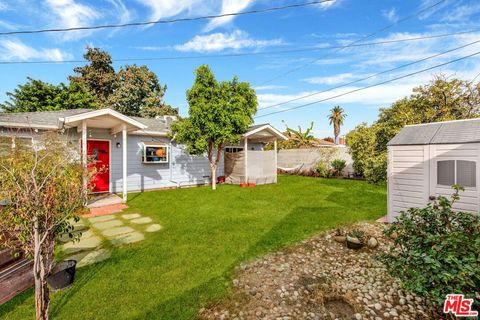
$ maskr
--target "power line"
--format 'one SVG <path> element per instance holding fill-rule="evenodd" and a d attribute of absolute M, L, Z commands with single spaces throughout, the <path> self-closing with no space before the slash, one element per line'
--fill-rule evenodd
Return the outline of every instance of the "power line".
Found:
<path fill-rule="evenodd" d="M 294 107 L 277 111 L 254 117 L 255 118 L 260 118 L 275 114 L 286 112 L 302 108 L 316 104 L 322 102 L 330 100 L 347 95 L 353 93 L 365 90 L 370 88 L 375 87 L 409 77 L 421 73 L 437 68 L 469 58 L 480 54 L 480 50 L 478 52 L 440 64 L 424 69 L 401 76 L 371 85 L 349 91 L 330 97 Z"/>
<path fill-rule="evenodd" d="M 216 15 L 210 15 L 187 18 L 181 18 L 162 20 L 149 21 L 118 24 L 110 24 L 91 26 L 64 28 L 43 29 L 18 31 L 0 32 L 0 36 L 20 35 L 29 34 L 60 32 L 81 31 L 89 30 L 108 29 L 131 27 L 164 24 L 168 24 L 182 22 L 205 20 L 216 19 L 214 18 L 230 17 L 263 13 L 285 10 L 317 5 L 333 1 L 334 0 L 323 0 L 321 1 L 314 1 L 281 6 L 271 7 L 263 9 L 252 10 L 234 13 L 228 13 Z"/>
<path fill-rule="evenodd" d="M 333 46 L 319 47 L 313 46 L 315 47 L 307 47 L 298 49 L 276 50 L 256 52 L 233 53 L 227 54 L 200 55 L 182 56 L 173 56 L 137 58 L 126 58 L 112 59 L 112 61 L 117 62 L 142 61 L 180 60 L 207 59 L 252 56 L 269 55 L 295 53 L 300 52 L 319 51 L 343 48 L 343 46 Z M 473 29 L 473 30 L 440 34 L 417 37 L 372 42 L 360 43 L 352 45 L 351 47 L 357 47 L 381 45 L 407 42 L 433 39 L 460 35 L 478 32 L 480 29 Z M 21 64 L 52 64 L 75 63 L 85 63 L 89 60 L 81 59 L 72 60 L 51 60 L 29 61 L 0 61 L 0 65 Z"/>
<path fill-rule="evenodd" d="M 441 0 L 413 14 L 400 19 L 393 23 L 382 28 L 359 39 L 348 44 L 343 46 L 334 52 L 342 51 L 341 50 L 352 47 L 355 44 L 359 42 L 372 37 L 399 24 L 409 20 L 420 15 L 425 12 L 445 2 L 447 0 Z M 289 70 L 270 79 L 256 85 L 264 85 L 271 82 L 302 69 L 330 55 L 327 54 L 313 60 L 305 64 L 295 68 Z"/>
<path fill-rule="evenodd" d="M 282 102 L 262 108 L 261 110 L 269 109 L 307 98 L 323 93 L 335 90 L 336 89 L 344 87 L 367 80 L 378 76 L 384 74 L 400 69 L 440 56 L 458 50 L 462 49 L 475 44 L 480 43 L 480 40 L 472 42 L 440 53 L 435 54 L 431 56 L 420 59 L 394 68 L 379 72 L 363 78 L 359 79 L 340 85 L 332 87 L 328 89 L 316 92 Z"/>

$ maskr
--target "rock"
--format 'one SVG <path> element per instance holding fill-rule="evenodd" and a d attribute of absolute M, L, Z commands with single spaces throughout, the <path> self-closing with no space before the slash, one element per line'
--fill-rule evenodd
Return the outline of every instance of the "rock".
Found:
<path fill-rule="evenodd" d="M 344 236 L 334 236 L 334 240 L 339 243 L 345 243 L 346 239 L 346 237 Z"/>
<path fill-rule="evenodd" d="M 358 313 L 357 313 L 353 316 L 355 316 L 355 319 L 360 320 L 362 319 L 362 315 Z"/>
<path fill-rule="evenodd" d="M 372 249 L 377 247 L 378 245 L 378 240 L 376 238 L 372 237 L 368 240 L 369 241 L 367 243 L 368 247 Z"/>
<path fill-rule="evenodd" d="M 375 309 L 377 310 L 381 310 L 382 308 L 381 304 L 380 303 L 376 303 L 374 306 Z"/>
<path fill-rule="evenodd" d="M 360 240 L 358 238 L 354 237 L 347 236 L 346 239 L 348 241 L 352 243 L 361 244 Z"/>

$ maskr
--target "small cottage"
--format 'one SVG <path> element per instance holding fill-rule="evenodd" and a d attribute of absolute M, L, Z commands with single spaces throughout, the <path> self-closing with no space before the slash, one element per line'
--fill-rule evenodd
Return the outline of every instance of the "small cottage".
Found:
<path fill-rule="evenodd" d="M 88 158 L 93 159 L 94 165 L 100 169 L 93 179 L 95 193 L 122 193 L 124 202 L 127 197 L 127 192 L 196 185 L 211 183 L 211 175 L 210 166 L 206 156 L 193 156 L 188 153 L 184 145 L 178 144 L 169 137 L 170 126 L 176 117 L 166 116 L 154 119 L 127 116 L 108 108 L 98 110 L 82 109 L 42 112 L 12 113 L 0 113 L 0 152 L 7 151 L 14 143 L 34 143 L 44 131 L 61 131 L 76 146 L 85 164 Z M 276 154 L 263 151 L 263 145 L 268 142 L 286 138 L 269 124 L 260 126 L 252 126 L 242 137 L 242 146 L 229 146 L 224 151 L 228 154 L 239 152 L 244 154 L 242 165 L 245 169 L 241 170 L 242 180 L 270 183 L 276 182 Z M 217 176 L 224 176 L 224 164 L 223 157 L 218 167 Z M 228 169 L 238 165 L 227 162 Z M 236 179 L 228 181 L 234 183 Z"/>
<path fill-rule="evenodd" d="M 480 195 L 477 183 L 480 179 L 480 119 L 461 120 L 405 126 L 388 144 L 388 221 L 393 222 L 396 216 L 412 207 L 422 207 L 440 195 L 449 196 L 453 193 L 452 185 L 457 184 L 464 187 L 465 191 L 460 194 L 460 200 L 454 204 L 454 209 L 471 212 L 480 212 Z"/>

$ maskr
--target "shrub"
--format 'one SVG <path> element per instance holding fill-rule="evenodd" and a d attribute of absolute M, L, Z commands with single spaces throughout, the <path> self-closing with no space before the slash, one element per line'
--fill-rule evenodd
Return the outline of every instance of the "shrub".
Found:
<path fill-rule="evenodd" d="M 318 162 L 315 168 L 315 171 L 318 175 L 319 176 L 323 178 L 328 178 L 332 177 L 332 172 L 325 162 L 319 161 L 321 162 Z"/>
<path fill-rule="evenodd" d="M 333 168 L 334 172 L 335 175 L 338 176 L 342 175 L 342 173 L 346 166 L 346 161 L 341 159 L 336 159 L 331 162 L 331 167 Z"/>
<path fill-rule="evenodd" d="M 365 161 L 364 176 L 368 182 L 376 184 L 383 181 L 386 181 L 387 171 L 387 153 L 385 152 L 378 155 L 368 159 Z"/>
<path fill-rule="evenodd" d="M 389 252 L 379 257 L 393 276 L 399 277 L 408 291 L 414 292 L 426 298 L 434 304 L 442 304 L 447 293 L 463 293 L 469 298 L 477 299 L 473 304 L 478 308 L 480 304 L 478 298 L 480 286 L 480 215 L 463 212 L 454 212 L 451 207 L 458 198 L 460 187 L 454 186 L 455 191 L 451 200 L 440 196 L 434 204 L 429 204 L 423 208 L 411 208 L 406 212 L 402 212 L 396 224 L 393 224 L 386 229 L 385 233 L 388 237 L 395 233 L 397 234 L 394 245 Z"/>

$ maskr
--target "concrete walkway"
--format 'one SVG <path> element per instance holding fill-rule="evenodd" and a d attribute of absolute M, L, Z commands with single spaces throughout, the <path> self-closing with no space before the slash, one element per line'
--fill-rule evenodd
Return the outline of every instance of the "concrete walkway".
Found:
<path fill-rule="evenodd" d="M 137 213 L 123 214 L 120 212 L 115 214 L 96 216 L 85 218 L 74 224 L 74 233 L 81 233 L 80 240 L 73 242 L 66 236 L 61 239 L 64 243 L 62 247 L 62 252 L 66 255 L 65 259 L 72 259 L 77 260 L 77 267 L 81 267 L 95 263 L 109 258 L 111 253 L 110 248 L 129 244 L 139 242 L 145 239 L 145 233 L 159 232 L 162 228 L 159 224 L 155 224 L 151 218 L 143 216 Z"/>

